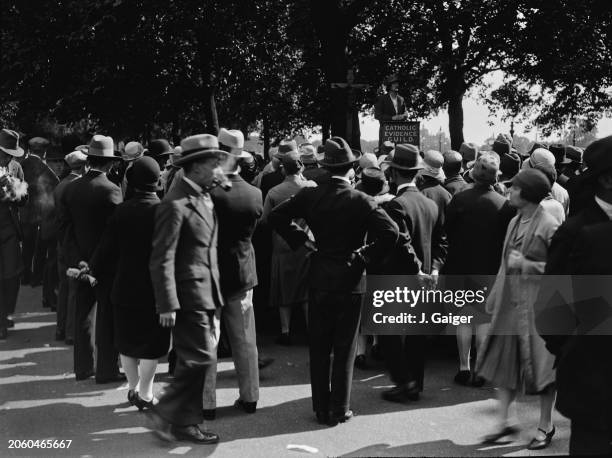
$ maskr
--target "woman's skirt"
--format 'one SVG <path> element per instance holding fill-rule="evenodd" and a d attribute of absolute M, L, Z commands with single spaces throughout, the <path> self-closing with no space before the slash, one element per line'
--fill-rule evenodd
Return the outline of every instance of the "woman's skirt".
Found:
<path fill-rule="evenodd" d="M 158 359 L 164 356 L 168 353 L 170 342 L 170 328 L 164 328 L 159 323 L 159 317 L 153 306 L 148 310 L 144 310 L 140 307 L 135 307 L 115 306 L 114 310 L 115 336 L 115 345 L 119 353 L 126 356 L 142 359 Z"/>

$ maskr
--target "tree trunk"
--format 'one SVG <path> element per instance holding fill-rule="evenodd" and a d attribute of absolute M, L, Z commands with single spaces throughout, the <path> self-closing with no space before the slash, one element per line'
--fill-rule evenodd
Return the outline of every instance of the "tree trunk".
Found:
<path fill-rule="evenodd" d="M 465 92 L 457 91 L 450 96 L 448 103 L 449 127 L 451 142 L 451 148 L 457 152 L 464 141 L 463 132 L 464 118 L 462 100 Z"/>
<path fill-rule="evenodd" d="M 218 135 L 219 127 L 218 117 L 216 108 L 215 95 L 214 54 L 214 37 L 210 37 L 206 25 L 200 24 L 196 34 L 198 42 L 198 59 L 200 71 L 203 83 L 202 86 L 202 97 L 204 105 L 204 128 L 206 134 Z"/>

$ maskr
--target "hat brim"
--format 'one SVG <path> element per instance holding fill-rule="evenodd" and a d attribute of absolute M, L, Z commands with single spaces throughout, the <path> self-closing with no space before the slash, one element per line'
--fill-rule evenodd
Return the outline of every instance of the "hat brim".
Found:
<path fill-rule="evenodd" d="M 391 160 L 392 161 L 383 161 L 383 163 L 387 163 L 389 167 L 400 170 L 419 170 L 424 168 L 424 166 L 422 163 L 412 167 L 402 166 L 395 163 Z"/>
<path fill-rule="evenodd" d="M 25 152 L 22 148 L 18 147 L 15 149 L 10 149 L 2 147 L 0 147 L 0 150 L 14 157 L 22 157 L 25 153 Z"/>
<path fill-rule="evenodd" d="M 173 165 L 177 166 L 181 166 L 195 160 L 214 158 L 220 158 L 224 156 L 230 154 L 222 150 L 214 149 L 190 153 L 185 156 L 173 161 Z M 159 157 L 163 155 L 161 155 L 154 157 Z"/>
<path fill-rule="evenodd" d="M 96 151 L 92 152 L 91 147 L 88 151 L 84 152 L 83 153 L 89 157 L 94 157 L 102 159 L 106 159 L 110 161 L 112 160 L 115 161 L 120 161 L 124 159 L 120 156 L 103 154 L 98 154 Z"/>
<path fill-rule="evenodd" d="M 357 150 L 351 150 L 354 157 L 352 160 L 339 163 L 331 163 L 325 162 L 325 153 L 322 153 L 321 157 L 318 161 L 319 165 L 326 168 L 336 168 L 343 167 L 348 165 L 352 165 L 360 160 L 362 156 L 361 152 Z"/>

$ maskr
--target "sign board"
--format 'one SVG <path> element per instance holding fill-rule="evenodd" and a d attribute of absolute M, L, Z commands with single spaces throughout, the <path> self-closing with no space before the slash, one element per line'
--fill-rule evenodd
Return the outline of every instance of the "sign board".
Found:
<path fill-rule="evenodd" d="M 379 144 L 381 144 L 386 141 L 390 141 L 397 144 L 398 143 L 412 144 L 420 148 L 420 121 L 386 121 L 381 124 Z"/>

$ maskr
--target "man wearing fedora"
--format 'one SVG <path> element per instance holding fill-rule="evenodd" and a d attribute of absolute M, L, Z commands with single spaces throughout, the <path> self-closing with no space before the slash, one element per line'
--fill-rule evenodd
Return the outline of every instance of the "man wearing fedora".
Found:
<path fill-rule="evenodd" d="M 66 210 L 62 212 L 61 230 L 64 235 L 63 245 L 71 257 L 65 261 L 73 268 L 82 261 L 89 262 L 105 230 L 107 222 L 117 205 L 122 202 L 121 189 L 110 181 L 107 176 L 117 160 L 122 159 L 114 155 L 114 143 L 111 137 L 100 135 L 94 135 L 90 142 L 86 155 L 89 169 L 81 178 L 76 179 L 67 185 L 63 193 L 61 205 Z M 107 275 L 98 277 L 98 284 L 92 288 L 88 282 L 79 282 L 77 286 L 76 303 L 74 361 L 74 372 L 77 380 L 84 380 L 95 374 L 96 383 L 107 383 L 125 380 L 124 376 L 119 373 L 117 352 L 114 345 L 113 330 L 113 309 L 110 302 L 110 294 L 112 277 Z M 88 316 L 96 303 L 95 339 L 96 349 L 96 363 L 94 372 L 93 350 L 88 329 Z"/>
<path fill-rule="evenodd" d="M 610 275 L 610 222 L 612 218 L 612 135 L 592 142 L 584 151 L 584 159 L 588 168 L 580 179 L 587 192 L 583 209 L 569 218 L 558 228 L 551 241 L 544 276 L 572 275 L 572 286 L 577 299 L 573 307 L 571 320 L 560 314 L 563 322 L 588 323 L 594 319 L 601 321 L 601 297 L 592 298 L 593 294 L 588 291 L 580 298 L 576 291 L 584 291 L 585 275 Z M 557 410 L 571 420 L 570 455 L 594 455 L 609 456 L 612 450 L 611 440 L 612 436 L 612 398 L 610 389 L 612 377 L 609 350 L 611 337 L 602 335 L 581 335 L 573 329 L 569 329 L 561 336 L 542 334 L 548 348 L 557 358 Z M 551 312 L 541 313 L 536 323 L 539 329 L 548 329 L 551 322 L 559 323 L 557 314 L 568 307 L 559 307 L 558 298 L 555 294 L 545 306 Z"/>
<path fill-rule="evenodd" d="M 329 173 L 326 169 L 319 167 L 317 154 L 316 153 L 316 148 L 310 143 L 302 143 L 299 148 L 300 154 L 300 159 L 304 167 L 302 174 L 307 180 L 311 180 L 318 184 L 329 178 Z"/>
<path fill-rule="evenodd" d="M 255 320 L 253 305 L 253 289 L 257 284 L 257 275 L 255 263 L 255 254 L 251 239 L 258 220 L 262 216 L 263 204 L 260 190 L 243 180 L 240 174 L 240 162 L 251 155 L 244 151 L 244 137 L 241 131 L 221 128 L 218 136 L 219 148 L 226 152 L 222 166 L 232 186 L 228 191 L 216 187 L 210 192 L 219 224 L 218 253 L 219 272 L 221 281 L 221 292 L 225 301 L 225 307 L 217 309 L 214 321 L 214 329 L 215 345 L 219 342 L 221 329 L 227 334 L 238 379 L 239 396 L 234 405 L 248 413 L 255 413 L 259 395 L 259 375 Z M 206 419 L 215 418 L 216 400 L 216 384 L 217 372 L 215 363 L 207 373 L 204 389 L 203 403 Z M 224 326 L 220 328 L 219 315 L 223 321 Z"/>
<path fill-rule="evenodd" d="M 353 167 L 359 158 L 341 137 L 331 137 L 325 144 L 321 165 L 330 171 L 331 178 L 320 186 L 304 188 L 291 198 L 274 208 L 269 215 L 269 221 L 273 228 L 288 244 L 292 249 L 297 249 L 303 245 L 312 250 L 309 278 L 310 292 L 309 296 L 310 368 L 313 409 L 319 422 L 332 426 L 351 419 L 354 413 L 350 410 L 350 393 L 360 315 L 360 309 L 365 283 L 364 269 L 371 259 L 382 257 L 394 247 L 398 236 L 397 227 L 369 196 L 352 188 L 351 182 L 355 173 Z M 314 236 L 314 243 L 310 240 L 309 235 L 292 221 L 299 218 L 304 219 Z M 364 246 L 366 234 L 373 240 L 372 244 Z M 334 357 L 330 373 L 331 353 Z"/>
<path fill-rule="evenodd" d="M 397 197 L 386 205 L 385 209 L 391 218 L 398 225 L 400 233 L 413 242 L 412 246 L 421 264 L 421 272 L 435 279 L 446 258 L 447 244 L 443 229 L 442 213 L 435 202 L 421 193 L 415 183 L 416 174 L 424 167 L 417 146 L 406 144 L 398 144 L 395 149 L 395 153 L 389 165 L 391 179 L 397 184 Z M 383 393 L 383 398 L 389 401 L 402 402 L 409 400 L 418 400 L 419 394 L 423 389 L 426 342 L 426 336 L 422 335 L 392 336 L 380 336 L 380 341 L 388 370 L 395 387 Z M 388 274 L 405 274 L 402 258 L 391 258 L 386 267 Z"/>
<path fill-rule="evenodd" d="M 67 262 L 71 257 L 67 251 L 64 243 L 65 233 L 61 228 L 62 215 L 66 212 L 62 202 L 66 187 L 72 182 L 87 172 L 87 155 L 80 151 L 73 151 L 65 156 L 64 160 L 70 169 L 70 173 L 62 179 L 55 189 L 53 194 L 55 205 L 54 210 L 57 244 L 57 256 L 59 280 L 59 287 L 57 307 L 56 340 L 62 340 L 73 344 L 75 335 L 76 293 L 77 284 L 75 279 L 68 278 L 65 273 L 70 266 Z"/>
<path fill-rule="evenodd" d="M 150 266 L 156 305 L 162 326 L 171 327 L 176 355 L 174 378 L 149 416 L 152 428 L 157 437 L 165 441 L 184 440 L 205 444 L 217 443 L 219 439 L 217 434 L 201 431 L 198 426 L 204 420 L 203 409 L 203 390 L 207 374 L 217 362 L 214 331 L 214 321 L 217 310 L 224 305 L 219 273 L 217 252 L 219 220 L 216 215 L 210 193 L 219 181 L 225 178 L 219 162 L 227 153 L 220 149 L 217 138 L 206 133 L 185 138 L 181 143 L 182 153 L 175 165 L 183 167 L 185 174 L 166 195 L 157 209 Z"/>
<path fill-rule="evenodd" d="M 23 266 L 20 242 L 22 235 L 19 217 L 19 206 L 24 204 L 27 199 L 27 194 L 13 201 L 5 200 L 0 200 L 0 340 L 7 339 L 7 329 L 14 326 L 13 321 L 7 317 L 15 312 L 20 285 L 20 276 Z M 0 168 L 11 177 L 24 181 L 24 175 L 20 165 L 15 159 L 24 155 L 24 150 L 19 147 L 19 136 L 17 132 L 3 128 L 0 132 Z"/>

